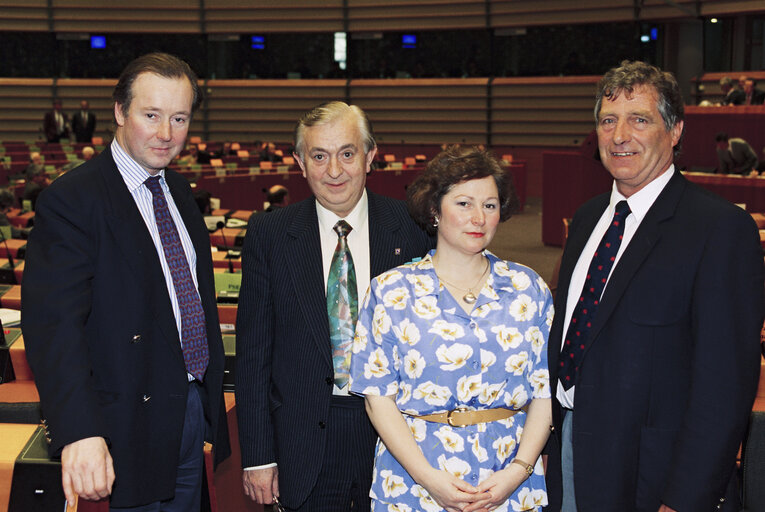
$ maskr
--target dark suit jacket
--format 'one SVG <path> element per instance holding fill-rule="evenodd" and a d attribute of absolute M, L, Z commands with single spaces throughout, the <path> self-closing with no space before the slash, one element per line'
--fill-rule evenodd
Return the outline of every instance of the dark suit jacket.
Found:
<path fill-rule="evenodd" d="M 173 494 L 184 420 L 188 383 L 177 327 L 157 252 L 145 223 L 112 158 L 110 149 L 58 179 L 40 195 L 27 249 L 22 302 L 22 322 L 28 358 L 34 372 L 50 434 L 52 455 L 58 454 L 66 444 L 95 435 L 106 438 L 113 456 L 116 476 L 111 504 L 118 508 L 172 498 Z M 218 460 L 229 454 L 228 435 L 222 391 L 224 356 L 215 301 L 209 236 L 186 179 L 170 170 L 165 176 L 196 250 L 199 290 L 206 318 L 210 360 L 204 384 L 208 417 L 212 419 L 208 440 L 215 442 Z"/>
<path fill-rule="evenodd" d="M 62 138 L 68 137 L 69 131 L 69 119 L 67 115 L 62 112 L 64 119 L 63 133 L 58 133 L 57 126 L 55 119 L 55 114 L 53 110 L 45 113 L 44 117 L 43 128 L 44 133 L 48 142 L 58 142 Z"/>
<path fill-rule="evenodd" d="M 237 321 L 236 399 L 243 467 L 257 466 L 278 461 L 280 494 L 283 502 L 290 507 L 297 507 L 305 500 L 315 485 L 325 454 L 326 435 L 325 422 L 328 417 L 333 387 L 333 372 L 319 231 L 315 200 L 311 198 L 264 215 L 253 216 L 250 221 L 243 249 L 243 276 Z M 425 254 L 432 245 L 431 239 L 410 219 L 403 202 L 368 192 L 371 277 Z M 370 451 L 374 445 L 374 434 L 371 428 Z"/>
<path fill-rule="evenodd" d="M 87 113 L 87 117 L 84 121 L 81 115 L 82 111 L 76 111 L 72 117 L 72 131 L 73 131 L 77 142 L 90 143 L 96 126 L 96 118 L 95 114 L 89 111 Z"/>
<path fill-rule="evenodd" d="M 648 212 L 611 275 L 600 304 L 577 376 L 573 423 L 574 474 L 578 511 L 656 511 L 662 502 L 682 512 L 712 511 L 725 498 L 723 509 L 734 510 L 737 494 L 729 486 L 735 467 L 735 457 L 745 429 L 757 387 L 760 362 L 759 335 L 763 317 L 763 258 L 756 226 L 748 213 L 691 183 L 676 173 Z M 548 469 L 549 510 L 560 510 L 560 409 L 555 393 L 567 294 L 582 291 L 569 289 L 571 274 L 583 248 L 610 199 L 606 193 L 583 205 L 573 219 L 561 266 L 560 280 L 548 350 L 553 400 L 554 425 Z"/>

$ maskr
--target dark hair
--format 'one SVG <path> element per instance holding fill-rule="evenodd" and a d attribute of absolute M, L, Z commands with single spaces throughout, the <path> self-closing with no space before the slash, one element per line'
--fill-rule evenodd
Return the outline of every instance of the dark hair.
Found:
<path fill-rule="evenodd" d="M 729 139 L 729 137 L 727 133 L 723 132 L 720 132 L 716 135 L 715 140 L 717 142 L 726 141 L 726 143 Z"/>
<path fill-rule="evenodd" d="M 664 122 L 667 132 L 676 127 L 677 123 L 684 120 L 684 103 L 679 86 L 675 78 L 671 73 L 662 71 L 656 67 L 640 61 L 633 61 L 623 60 L 619 66 L 608 71 L 599 82 L 597 86 L 596 102 L 594 111 L 597 124 L 604 96 L 607 100 L 615 100 L 621 94 L 631 95 L 637 86 L 651 86 L 656 90 L 658 97 L 657 108 Z M 682 134 L 677 144 L 673 149 L 676 157 L 681 150 Z"/>
<path fill-rule="evenodd" d="M 314 126 L 328 124 L 346 115 L 352 115 L 356 118 L 364 147 L 364 154 L 369 153 L 376 145 L 373 129 L 367 115 L 362 109 L 355 105 L 349 105 L 340 101 L 333 101 L 318 105 L 306 113 L 299 119 L 294 131 L 295 153 L 304 161 L 304 153 L 307 148 L 304 147 L 304 133 L 306 128 Z"/>
<path fill-rule="evenodd" d="M 268 190 L 266 194 L 266 198 L 268 202 L 275 205 L 282 204 L 285 198 L 288 194 L 288 190 L 285 186 L 277 185 Z"/>
<path fill-rule="evenodd" d="M 0 188 L 0 209 L 8 208 L 13 206 L 15 202 L 15 196 L 11 191 L 6 188 Z"/>
<path fill-rule="evenodd" d="M 434 216 L 440 213 L 442 200 L 452 187 L 462 182 L 489 177 L 494 179 L 498 191 L 500 207 L 500 222 L 510 218 L 512 214 L 518 211 L 519 201 L 514 188 L 511 175 L 489 151 L 471 147 L 450 146 L 433 158 L 422 173 L 416 177 L 407 190 L 407 204 L 411 217 L 432 235 L 437 231 L 434 225 Z"/>
<path fill-rule="evenodd" d="M 113 101 L 120 105 L 123 114 L 127 114 L 133 98 L 132 86 L 138 76 L 144 73 L 152 73 L 167 78 L 181 78 L 185 76 L 189 81 L 193 91 L 192 106 L 192 113 L 198 108 L 202 101 L 202 93 L 198 83 L 198 78 L 188 64 L 180 59 L 170 54 L 157 52 L 144 55 L 130 62 L 122 72 L 112 95 Z"/>

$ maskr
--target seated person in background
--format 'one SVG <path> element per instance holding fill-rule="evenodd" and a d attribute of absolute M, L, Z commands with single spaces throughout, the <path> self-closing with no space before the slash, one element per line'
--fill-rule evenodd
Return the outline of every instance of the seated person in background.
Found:
<path fill-rule="evenodd" d="M 745 105 L 762 105 L 765 101 L 765 91 L 760 90 L 756 86 L 756 81 L 748 77 L 744 84 L 744 91 L 745 99 L 743 103 Z"/>
<path fill-rule="evenodd" d="M 0 188 L 0 226 L 11 226 L 11 238 L 27 238 L 30 229 L 21 229 L 11 225 L 10 221 L 7 216 L 8 212 L 13 208 L 15 201 L 14 194 L 6 188 Z"/>
<path fill-rule="evenodd" d="M 35 166 L 31 165 L 27 167 L 26 174 L 26 180 L 25 187 L 23 192 L 22 199 L 31 201 L 33 211 L 37 198 L 41 191 L 49 185 L 50 181 L 42 165 Z"/>
<path fill-rule="evenodd" d="M 263 145 L 260 154 L 260 160 L 263 161 L 277 162 L 281 162 L 282 159 L 283 158 L 276 153 L 276 145 L 272 142 L 263 143 Z"/>
<path fill-rule="evenodd" d="M 95 155 L 95 151 L 93 147 L 89 146 L 85 146 L 82 150 L 82 158 L 85 162 L 89 160 Z"/>
<path fill-rule="evenodd" d="M 23 176 L 20 177 L 27 180 L 31 179 L 39 174 L 44 172 L 44 165 L 41 154 L 38 152 L 31 152 L 30 155 L 30 162 L 24 171 Z"/>
<path fill-rule="evenodd" d="M 69 162 L 60 168 L 60 175 L 65 173 L 77 167 L 82 164 L 86 161 L 90 160 L 95 154 L 94 149 L 90 146 L 85 146 L 82 151 L 82 158 L 80 159 L 73 160 Z"/>
<path fill-rule="evenodd" d="M 724 77 L 720 79 L 720 87 L 724 97 L 720 103 L 720 105 L 726 106 L 733 105 L 739 105 L 743 104 L 745 97 L 744 92 L 735 87 L 732 78 L 728 77 Z"/>
<path fill-rule="evenodd" d="M 266 198 L 270 205 L 265 210 L 266 212 L 270 212 L 282 207 L 289 205 L 289 191 L 284 185 L 274 185 L 267 190 Z"/>
<path fill-rule="evenodd" d="M 758 165 L 758 160 L 755 152 L 749 144 L 744 140 L 740 138 L 729 138 L 727 133 L 721 132 L 716 135 L 717 154 L 719 163 L 718 172 L 725 174 L 740 174 L 749 175 Z"/>

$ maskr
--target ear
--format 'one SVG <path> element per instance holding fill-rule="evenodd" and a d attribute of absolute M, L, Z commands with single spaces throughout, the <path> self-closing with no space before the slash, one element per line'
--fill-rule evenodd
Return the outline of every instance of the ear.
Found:
<path fill-rule="evenodd" d="M 115 102 L 114 107 L 114 115 L 116 123 L 119 127 L 124 126 L 125 120 L 125 116 L 123 112 L 122 111 L 122 107 L 120 103 Z"/>
<path fill-rule="evenodd" d="M 367 175 L 370 171 L 371 173 L 371 168 L 372 162 L 373 162 L 378 150 L 377 146 L 375 146 L 365 155 L 366 161 L 366 171 Z"/>
<path fill-rule="evenodd" d="M 672 145 L 673 147 L 677 145 L 683 132 L 684 122 L 682 121 L 678 121 L 671 131 L 672 141 Z"/>
<path fill-rule="evenodd" d="M 304 161 L 300 157 L 297 152 L 293 152 L 293 156 L 301 169 L 303 177 L 306 178 L 306 169 Z"/>

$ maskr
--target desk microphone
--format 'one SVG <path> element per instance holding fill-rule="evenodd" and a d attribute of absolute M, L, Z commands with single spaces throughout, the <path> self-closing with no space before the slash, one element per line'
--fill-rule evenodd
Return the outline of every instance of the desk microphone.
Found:
<path fill-rule="evenodd" d="M 223 238 L 225 249 L 226 247 L 226 257 L 228 264 L 229 273 L 233 274 L 234 272 L 233 264 L 230 255 L 229 251 L 229 247 L 226 239 L 224 229 L 226 224 L 222 221 L 217 222 L 218 229 L 221 229 L 221 234 Z"/>
<path fill-rule="evenodd" d="M 10 266 L 10 270 L 6 273 L 4 269 L 0 269 L 0 281 L 13 285 L 18 284 L 15 274 L 15 266 L 13 258 L 10 250 L 7 244 L 7 239 L 0 229 L 0 237 L 2 237 L 2 241 L 6 249 L 7 259 Z"/>

